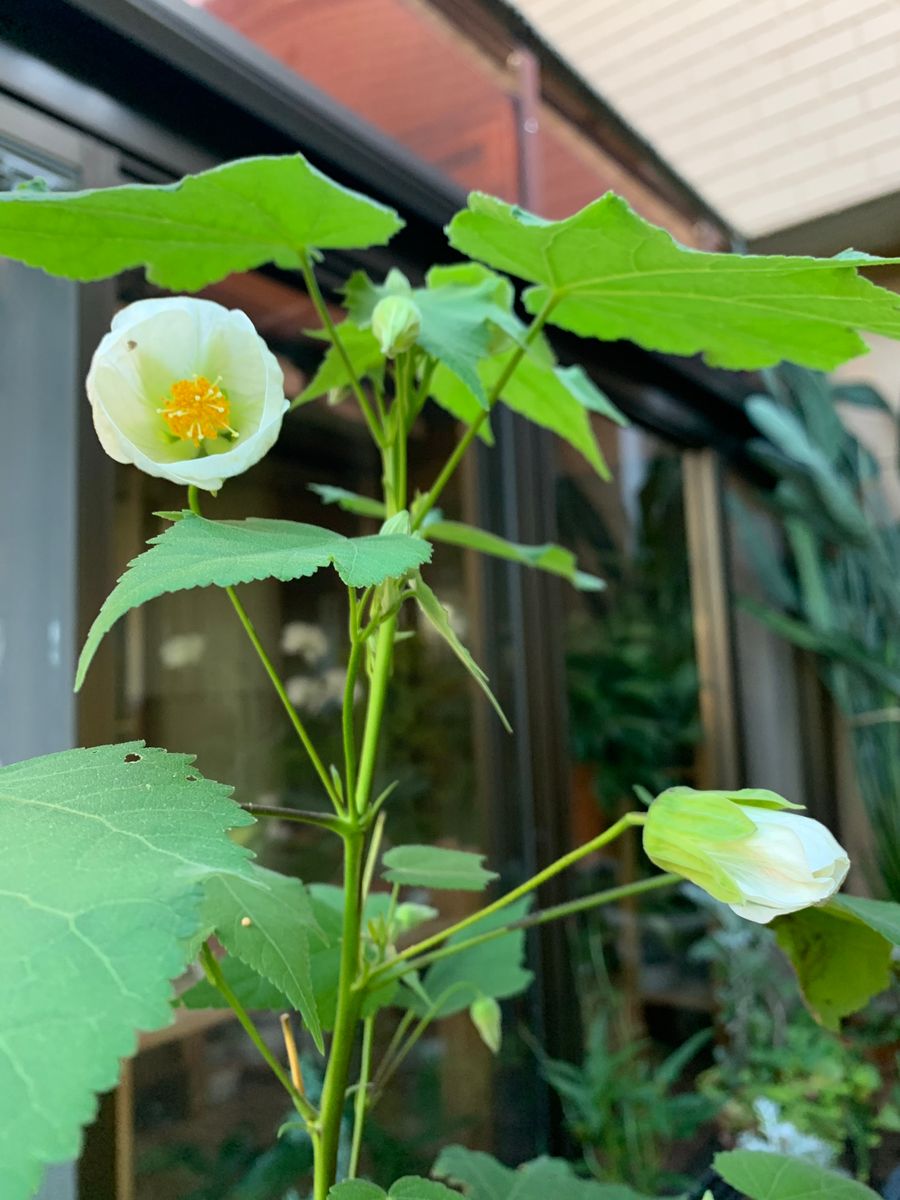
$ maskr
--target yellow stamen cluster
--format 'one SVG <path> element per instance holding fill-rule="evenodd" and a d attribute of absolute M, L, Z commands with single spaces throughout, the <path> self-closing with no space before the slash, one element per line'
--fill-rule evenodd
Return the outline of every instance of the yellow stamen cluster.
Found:
<path fill-rule="evenodd" d="M 163 407 L 157 410 L 162 416 L 172 434 L 181 439 L 192 441 L 196 448 L 204 438 L 215 438 L 226 432 L 236 437 L 236 431 L 229 425 L 230 411 L 229 401 L 218 385 L 201 374 L 191 379 L 183 379 L 172 384 L 169 395 Z"/>

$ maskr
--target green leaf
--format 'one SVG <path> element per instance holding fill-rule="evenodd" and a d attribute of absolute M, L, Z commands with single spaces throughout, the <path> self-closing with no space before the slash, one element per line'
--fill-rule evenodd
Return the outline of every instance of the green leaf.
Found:
<path fill-rule="evenodd" d="M 851 914 L 888 940 L 894 946 L 900 946 L 900 904 L 890 901 L 883 901 L 847 895 L 841 895 L 833 898 L 829 903 L 829 908 L 842 910 Z"/>
<path fill-rule="evenodd" d="M 417 1177 L 408 1176 L 399 1180 L 392 1185 L 388 1193 L 389 1200 L 458 1200 L 458 1194 L 437 1182 Z"/>
<path fill-rule="evenodd" d="M 458 1187 L 469 1200 L 651 1200 L 624 1185 L 603 1183 L 577 1178 L 571 1164 L 563 1160 L 541 1157 L 514 1170 L 507 1168 L 490 1155 L 458 1146 L 450 1146 L 442 1150 L 431 1172 Z"/>
<path fill-rule="evenodd" d="M 775 633 L 797 646 L 838 662 L 844 662 L 853 666 L 874 683 L 889 690 L 896 695 L 900 695 L 900 673 L 868 650 L 866 646 L 853 636 L 839 631 L 821 630 L 812 627 L 804 621 L 789 616 L 746 597 L 740 599 L 740 606 Z"/>
<path fill-rule="evenodd" d="M 244 1007 L 250 1012 L 259 1011 L 288 1012 L 294 1007 L 287 997 L 272 984 L 240 959 L 227 956 L 218 962 L 224 978 Z M 179 995 L 179 1003 L 186 1008 L 194 1009 L 228 1008 L 227 1003 L 220 992 L 207 979 L 202 979 Z"/>
<path fill-rule="evenodd" d="M 457 420 L 466 425 L 471 425 L 484 415 L 482 405 L 466 384 L 441 363 L 432 375 L 429 391 L 431 398 L 441 407 Z M 489 420 L 484 420 L 479 427 L 477 436 L 488 446 L 494 446 L 494 437 Z"/>
<path fill-rule="evenodd" d="M 422 539 L 401 535 L 377 535 L 349 538 L 330 530 L 296 522 L 252 518 L 239 521 L 210 521 L 185 511 L 184 517 L 150 542 L 152 548 L 134 559 L 104 604 L 90 630 L 78 664 L 75 689 L 80 688 L 100 641 L 113 624 L 126 612 L 162 594 L 211 585 L 226 587 L 272 577 L 284 581 L 310 576 L 319 569 L 332 564 L 348 587 L 366 587 L 415 568 L 430 559 L 430 545 Z"/>
<path fill-rule="evenodd" d="M 325 936 L 325 943 L 313 943 L 310 948 L 312 978 L 322 1027 L 327 1030 L 333 1029 L 335 1016 L 340 964 L 343 918 L 344 894 L 342 888 L 321 884 L 311 884 L 309 890 L 316 919 Z M 365 1018 L 394 1001 L 398 986 L 395 980 L 366 994 L 363 1002 L 361 1014 Z M 366 902 L 363 917 L 363 928 L 366 929 L 373 918 L 384 916 L 389 905 L 389 897 L 385 895 L 370 895 Z"/>
<path fill-rule="evenodd" d="M 360 1180 L 350 1180 L 334 1185 L 328 1193 L 328 1200 L 407 1200 L 458 1200 L 458 1194 L 438 1183 L 417 1177 L 407 1176 L 394 1183 L 388 1192 L 368 1181 Z"/>
<path fill-rule="evenodd" d="M 418 575 L 413 584 L 416 600 L 422 612 L 436 631 L 441 636 L 487 697 L 507 731 L 511 733 L 511 727 L 503 711 L 489 686 L 488 677 L 475 661 L 452 628 L 447 611 L 436 595 Z"/>
<path fill-rule="evenodd" d="M 890 941 L 848 912 L 828 904 L 778 917 L 772 924 L 779 945 L 794 966 L 803 995 L 812 1013 L 827 1028 L 838 1031 L 842 1018 L 864 1007 L 872 997 L 883 991 L 890 985 L 892 947 Z"/>
<path fill-rule="evenodd" d="M 624 338 L 651 350 L 682 355 L 703 354 L 712 366 L 754 370 L 788 360 L 826 371 L 867 351 L 859 330 L 900 338 L 900 298 L 859 275 L 857 268 L 895 262 L 852 254 L 831 259 L 706 253 L 682 247 L 667 233 L 640 218 L 622 198 L 610 193 L 563 221 L 547 221 L 498 199 L 477 192 L 470 195 L 467 209 L 455 216 L 447 230 L 450 244 L 470 256 L 535 284 L 525 294 L 525 305 L 533 314 L 555 299 L 550 321 L 579 335 L 611 340 Z"/>
<path fill-rule="evenodd" d="M 496 873 L 485 869 L 482 865 L 485 856 L 479 854 L 441 847 L 424 845 L 407 845 L 392 848 L 383 855 L 383 865 L 389 869 L 383 871 L 383 876 L 388 882 L 402 886 L 419 886 L 442 890 L 482 891 L 490 882 L 498 877 Z"/>
<path fill-rule="evenodd" d="M 381 501 L 354 493 L 340 487 L 321 484 L 309 484 L 309 489 L 319 496 L 322 502 L 327 505 L 335 504 L 343 510 L 359 515 L 384 519 L 387 512 L 386 505 Z"/>
<path fill-rule="evenodd" d="M 0 254 L 70 279 L 95 280 L 143 265 L 151 282 L 173 291 L 196 291 L 234 272 L 247 271 L 270 262 L 287 269 L 300 269 L 304 254 L 314 248 L 362 248 L 386 243 L 404 224 L 394 211 L 337 184 L 310 165 L 302 155 L 249 158 L 220 166 L 170 185 L 128 185 L 93 191 L 57 193 L 0 193 Z"/>
<path fill-rule="evenodd" d="M 265 978 L 287 998 L 291 1008 L 300 1013 L 319 1050 L 323 1051 L 322 1034 L 311 977 L 309 938 L 325 939 L 316 921 L 306 890 L 300 881 L 254 866 L 250 878 L 215 876 L 206 883 L 205 915 L 227 951 Z"/>
<path fill-rule="evenodd" d="M 429 997 L 430 1006 L 417 994 L 408 1000 L 409 1006 L 422 1015 L 431 1006 L 436 1017 L 446 1017 L 465 1010 L 481 995 L 501 999 L 520 994 L 530 985 L 533 975 L 523 965 L 525 954 L 525 930 L 514 929 L 506 933 L 435 962 L 427 971 L 422 980 L 422 990 Z M 486 933 L 522 919 L 529 911 L 531 900 L 527 897 L 500 911 L 479 920 L 465 930 L 447 939 L 446 946 L 462 946 Z"/>
<path fill-rule="evenodd" d="M 810 1163 L 782 1155 L 756 1151 L 732 1151 L 716 1154 L 714 1161 L 714 1168 L 728 1184 L 745 1194 L 749 1200 L 878 1200 L 877 1193 L 857 1181 L 841 1176 Z"/>
<path fill-rule="evenodd" d="M 512 542 L 490 532 L 460 522 L 437 520 L 427 524 L 422 530 L 428 539 L 464 547 L 480 552 L 542 570 L 562 577 L 578 589 L 584 591 L 601 591 L 605 586 L 604 580 L 578 570 L 575 557 L 571 552 L 560 546 L 550 543 L 539 545 L 524 545 Z"/>
<path fill-rule="evenodd" d="M 383 1189 L 373 1183 L 363 1180 L 347 1180 L 332 1186 L 328 1193 L 328 1200 L 383 1200 L 387 1195 Z"/>
<path fill-rule="evenodd" d="M 532 422 L 558 435 L 579 451 L 603 479 L 610 479 L 610 474 L 590 421 L 589 412 L 598 412 L 605 404 L 621 423 L 623 419 L 610 403 L 579 368 L 561 368 L 525 355 L 503 386 L 499 397 L 505 405 Z M 487 391 L 492 392 L 505 373 L 513 350 L 481 362 L 480 372 Z M 589 408 L 585 402 L 589 397 L 591 401 Z"/>
<path fill-rule="evenodd" d="M 356 378 L 360 379 L 368 375 L 380 376 L 383 372 L 384 357 L 375 338 L 370 329 L 361 329 L 348 320 L 336 327 L 338 334 L 351 363 Z M 304 390 L 293 401 L 291 407 L 297 407 L 333 390 L 349 388 L 351 379 L 341 355 L 333 344 L 330 344 L 315 374 Z"/>
<path fill-rule="evenodd" d="M 746 402 L 745 408 L 750 419 L 765 436 L 787 456 L 786 460 L 776 460 L 765 454 L 765 459 L 779 474 L 794 478 L 799 470 L 814 490 L 813 500 L 820 504 L 845 536 L 859 542 L 865 542 L 871 535 L 869 522 L 850 489 L 834 468 L 828 458 L 810 438 L 805 428 L 793 413 L 764 396 L 754 396 Z"/>
<path fill-rule="evenodd" d="M 462 276 L 445 267 L 429 274 L 426 288 L 412 288 L 399 272 L 392 271 L 382 285 L 376 285 L 362 272 L 353 273 L 345 288 L 346 305 L 352 321 L 359 327 L 368 327 L 378 301 L 392 295 L 406 295 L 416 305 L 421 318 L 417 344 L 461 380 L 475 397 L 482 408 L 486 408 L 486 398 L 477 366 L 495 348 L 498 329 L 517 336 L 523 327 L 498 297 L 511 298 L 497 288 L 503 286 L 498 277 L 472 264 L 475 270 L 483 273 L 479 282 L 461 283 L 462 278 L 475 278 L 471 271 Z"/>
<path fill-rule="evenodd" d="M 253 823 L 230 798 L 230 788 L 200 777 L 190 756 L 165 752 L 136 743 L 59 753 L 0 768 L 0 924 L 3 930 L 4 984 L 0 992 L 0 1194 L 6 1200 L 26 1200 L 37 1188 L 43 1165 L 73 1159 L 79 1152 L 79 1128 L 95 1116 L 95 1095 L 115 1085 L 121 1058 L 135 1053 L 137 1030 L 154 1031 L 172 1023 L 171 982 L 186 966 L 189 942 L 204 932 L 202 882 L 214 873 L 246 873 L 246 853 L 226 836 L 227 829 Z"/>

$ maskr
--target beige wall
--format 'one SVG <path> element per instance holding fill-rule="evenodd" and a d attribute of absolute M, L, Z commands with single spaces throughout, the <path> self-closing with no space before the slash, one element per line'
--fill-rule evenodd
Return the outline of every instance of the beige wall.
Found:
<path fill-rule="evenodd" d="M 628 0 L 517 0 L 517 5 L 542 33 L 676 168 L 743 233 L 754 237 L 900 189 L 900 3 L 896 0 Z"/>

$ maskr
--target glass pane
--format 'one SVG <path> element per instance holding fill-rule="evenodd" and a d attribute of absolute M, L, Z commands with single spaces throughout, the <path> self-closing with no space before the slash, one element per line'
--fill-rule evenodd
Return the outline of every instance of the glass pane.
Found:
<path fill-rule="evenodd" d="M 71 686 L 74 642 L 76 382 L 77 378 L 77 285 L 0 258 L 0 409 L 4 432 L 0 448 L 0 560 L 6 585 L 0 591 L 0 764 L 69 747 L 74 735 L 74 705 Z M 0 138 L 0 189 L 6 190 L 40 174 L 53 187 L 74 187 L 75 179 Z"/>

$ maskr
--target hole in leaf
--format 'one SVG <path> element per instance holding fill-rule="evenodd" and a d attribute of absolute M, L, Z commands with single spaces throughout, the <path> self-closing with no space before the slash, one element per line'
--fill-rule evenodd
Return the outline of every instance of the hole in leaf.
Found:
<path fill-rule="evenodd" d="M 124 762 L 128 763 L 132 763 L 136 762 L 141 761 L 142 756 L 136 753 L 131 752 L 126 754 L 124 758 Z"/>
<path fill-rule="evenodd" d="M 185 780 L 189 782 L 194 782 L 198 781 L 198 777 L 194 775 L 188 775 Z"/>

